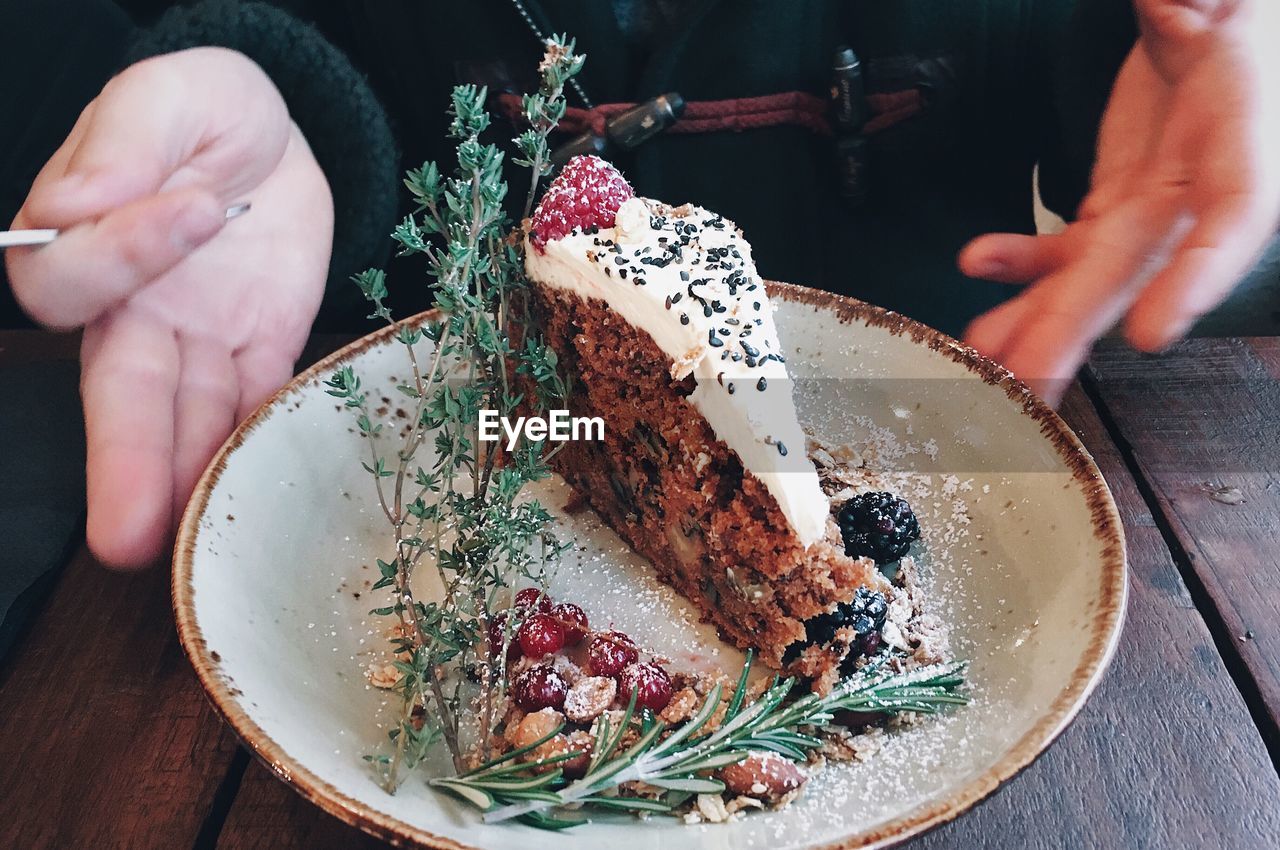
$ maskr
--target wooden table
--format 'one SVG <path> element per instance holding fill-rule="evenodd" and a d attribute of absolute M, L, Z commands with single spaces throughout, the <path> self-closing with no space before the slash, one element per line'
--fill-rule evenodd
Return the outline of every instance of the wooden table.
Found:
<path fill-rule="evenodd" d="M 1041 759 L 974 811 L 913 843 L 918 848 L 1280 847 L 1280 544 L 1280 340 L 1207 339 L 1184 343 L 1162 358 L 1146 358 L 1111 343 L 1101 348 L 1063 406 L 1063 414 L 1095 456 L 1118 501 L 1128 537 L 1132 590 L 1123 642 L 1105 680 L 1073 725 Z M 0 667 L 0 848 L 360 848 L 378 843 L 307 804 L 239 747 L 207 702 L 178 645 L 170 612 L 167 570 L 125 576 L 105 571 L 81 547 L 22 643 Z M 74 357 L 74 344 L 47 335 L 0 333 L 0 364 Z M 337 344 L 316 340 L 311 358 Z"/>

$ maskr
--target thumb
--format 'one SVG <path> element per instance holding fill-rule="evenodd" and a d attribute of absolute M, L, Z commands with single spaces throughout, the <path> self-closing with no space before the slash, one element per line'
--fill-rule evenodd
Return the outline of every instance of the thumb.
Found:
<path fill-rule="evenodd" d="M 226 222 L 221 202 L 207 192 L 195 188 L 168 192 L 129 203 L 96 220 L 63 231 L 54 243 L 41 247 L 9 249 L 5 255 L 15 297 L 30 316 L 42 324 L 60 330 L 86 325 L 186 258 L 193 250 L 213 237 Z"/>

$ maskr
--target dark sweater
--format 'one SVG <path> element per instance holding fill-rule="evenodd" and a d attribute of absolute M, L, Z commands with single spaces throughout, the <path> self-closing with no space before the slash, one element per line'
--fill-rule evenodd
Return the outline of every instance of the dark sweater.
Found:
<path fill-rule="evenodd" d="M 834 48 L 846 41 L 863 57 L 870 92 L 924 92 L 925 111 L 869 139 L 868 199 L 855 207 L 841 200 L 831 139 L 793 125 L 747 131 L 663 136 L 616 160 L 640 193 L 676 202 L 693 200 L 737 220 L 752 241 L 761 273 L 879 302 L 957 335 L 974 316 L 1015 292 L 1012 288 L 965 279 L 955 268 L 955 253 L 971 238 L 989 230 L 1032 232 L 1031 169 L 1039 161 L 1045 201 L 1069 217 L 1085 193 L 1098 122 L 1114 76 L 1135 35 L 1127 0 L 771 0 L 524 0 L 535 26 L 545 33 L 569 31 L 589 58 L 580 83 L 594 103 L 631 102 L 674 89 L 693 101 L 797 91 L 825 94 Z M 538 61 L 542 48 L 510 0 L 378 0 L 273 0 L 288 13 L 257 3 L 206 0 L 155 16 L 166 0 L 122 0 L 146 27 L 117 26 L 85 54 L 59 65 L 80 83 L 55 88 L 33 122 L 29 103 L 6 116 L 0 101 L 0 128 L 29 124 L 46 145 L 26 144 L 17 163 L 2 158 L 0 217 L 17 208 L 24 186 L 112 66 L 110 57 L 129 58 L 205 43 L 238 48 L 260 63 L 279 85 L 336 192 L 336 249 L 323 323 L 366 326 L 348 275 L 387 256 L 386 234 L 408 207 L 398 174 L 429 159 L 450 160 L 444 107 L 461 69 L 505 67 L 518 86 Z M 393 289 L 402 312 L 427 303 L 420 266 L 391 261 Z M 17 38 L 0 62 L 30 69 L 50 41 L 67 42 L 65 34 Z M 81 24 L 66 6 L 28 1 L 39 18 Z M 70 0 L 101 11 L 106 0 Z M 512 135 L 499 121 L 496 138 Z"/>

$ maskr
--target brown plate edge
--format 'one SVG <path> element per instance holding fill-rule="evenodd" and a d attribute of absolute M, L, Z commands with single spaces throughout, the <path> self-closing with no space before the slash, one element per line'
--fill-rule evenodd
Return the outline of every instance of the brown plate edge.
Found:
<path fill-rule="evenodd" d="M 1094 534 L 1102 546 L 1103 586 L 1093 618 L 1091 640 L 1070 680 L 1046 713 L 998 762 L 953 793 L 875 828 L 811 850 L 850 850 L 893 846 L 957 818 L 1031 764 L 1070 724 L 1096 686 L 1116 649 L 1123 622 L 1128 590 L 1124 535 L 1116 505 L 1102 476 L 1085 447 L 1058 415 L 1003 367 L 948 336 L 897 313 L 858 300 L 792 284 L 769 282 L 770 295 L 832 312 L 845 324 L 856 322 L 906 336 L 976 373 L 986 383 L 998 386 L 1036 422 L 1081 485 L 1092 514 Z M 191 573 L 201 517 L 229 458 L 274 407 L 300 385 L 323 377 L 337 366 L 395 335 L 398 327 L 388 326 L 345 346 L 303 371 L 236 428 L 202 475 L 183 514 L 175 543 L 172 579 L 173 607 L 181 644 L 213 706 L 256 757 L 306 799 L 341 820 L 398 846 L 412 845 L 440 850 L 482 850 L 411 826 L 360 804 L 290 758 L 247 714 L 218 674 L 218 662 L 213 658 L 196 623 Z M 406 321 L 421 322 L 432 314 L 425 313 Z"/>

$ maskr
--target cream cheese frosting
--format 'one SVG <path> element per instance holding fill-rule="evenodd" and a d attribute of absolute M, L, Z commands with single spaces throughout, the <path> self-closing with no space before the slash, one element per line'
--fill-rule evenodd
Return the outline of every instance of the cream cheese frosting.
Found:
<path fill-rule="evenodd" d="M 540 284 L 571 291 L 582 297 L 600 299 L 625 320 L 648 335 L 673 360 L 672 375 L 678 379 L 693 375 L 697 386 L 688 399 L 727 446 L 737 454 L 745 470 L 766 486 L 802 544 L 808 546 L 824 536 L 829 507 L 807 455 L 770 301 L 753 262 L 750 247 L 733 222 L 694 205 L 675 208 L 638 196 L 621 204 L 614 227 L 577 231 L 539 247 L 526 245 L 526 274 Z"/>

